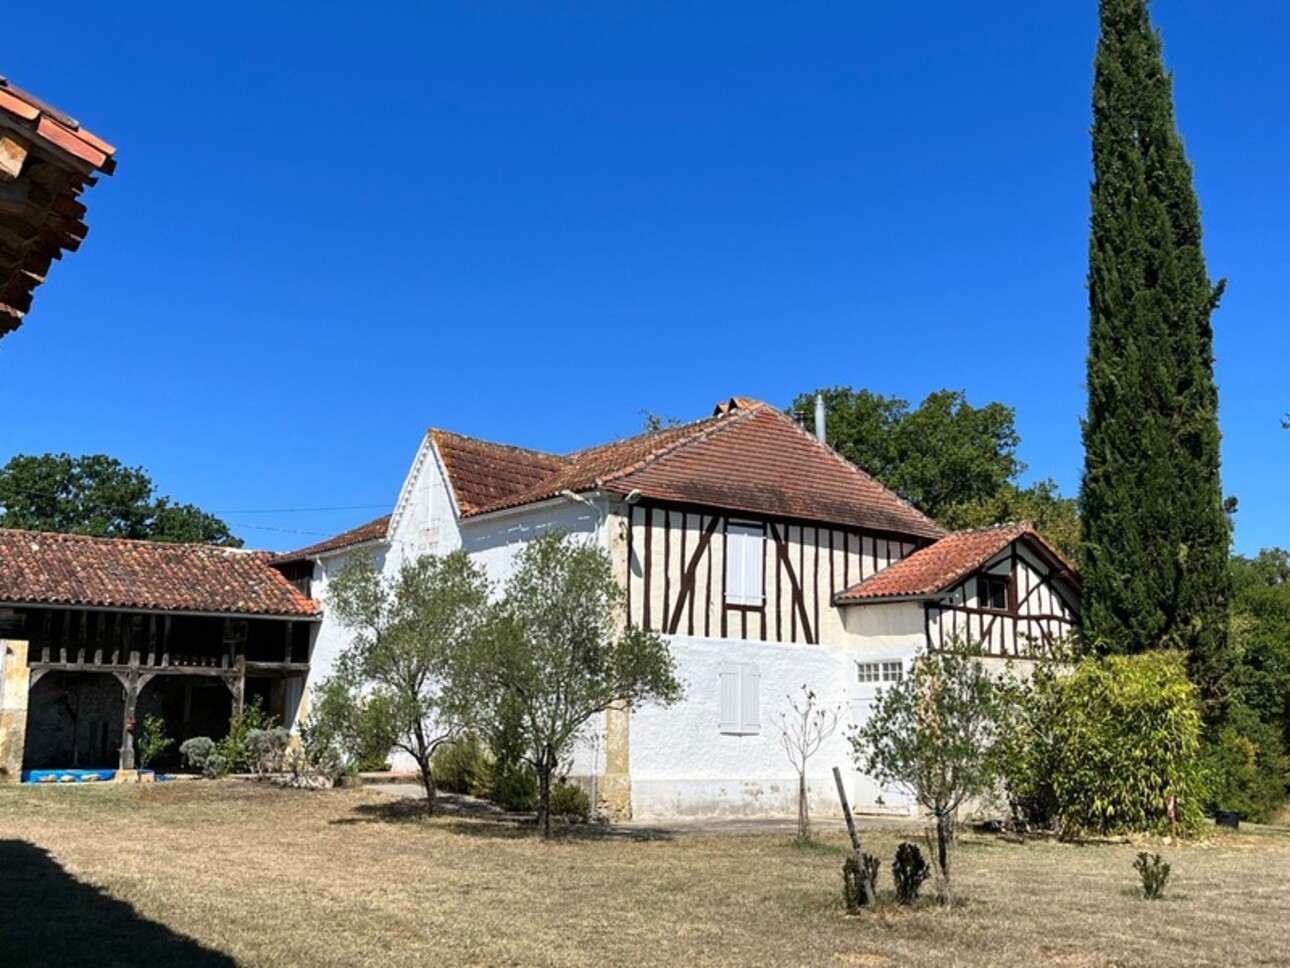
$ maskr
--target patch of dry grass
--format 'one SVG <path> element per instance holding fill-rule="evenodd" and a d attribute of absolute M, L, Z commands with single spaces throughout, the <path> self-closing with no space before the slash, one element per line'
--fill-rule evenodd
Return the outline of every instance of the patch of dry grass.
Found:
<path fill-rule="evenodd" d="M 1283 935 L 1290 884 L 1290 836 L 1264 833 L 1218 836 L 1200 845 L 1153 846 L 1175 865 L 1166 900 L 1150 903 L 1124 894 L 1136 883 L 1131 844 L 1012 843 L 992 836 L 966 836 L 956 856 L 958 892 L 966 902 L 952 911 L 886 908 L 854 919 L 841 910 L 839 871 L 846 841 L 830 834 L 820 849 L 793 848 L 783 834 L 575 837 L 544 845 L 523 830 L 483 819 L 421 819 L 408 807 L 365 790 L 312 793 L 226 780 L 153 786 L 0 790 L 0 964 L 57 964 L 60 950 L 69 964 L 95 963 L 82 936 L 102 924 L 97 942 L 136 952 L 140 964 L 362 965 L 485 964 L 669 964 L 954 965 L 967 964 L 1285 964 L 1290 953 Z M 885 858 L 880 881 L 885 887 L 899 832 L 867 832 L 867 848 Z"/>

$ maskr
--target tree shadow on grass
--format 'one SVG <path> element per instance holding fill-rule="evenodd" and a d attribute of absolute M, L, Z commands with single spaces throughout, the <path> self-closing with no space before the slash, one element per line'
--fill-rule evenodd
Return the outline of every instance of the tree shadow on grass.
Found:
<path fill-rule="evenodd" d="M 538 837 L 536 822 L 532 815 L 501 812 L 484 812 L 472 809 L 462 810 L 449 801 L 442 804 L 443 812 L 433 818 L 426 813 L 424 801 L 392 798 L 387 802 L 357 804 L 353 810 L 353 815 L 332 820 L 333 825 L 352 825 L 370 823 L 423 824 L 436 830 L 469 837 L 506 840 L 531 839 Z M 603 841 L 608 840 L 649 841 L 673 839 L 673 832 L 663 828 L 624 827 L 607 824 L 578 824 L 556 823 L 553 827 L 553 841 Z"/>
<path fill-rule="evenodd" d="M 186 968 L 221 968 L 237 965 L 233 959 L 141 916 L 130 904 L 112 898 L 95 887 L 75 879 L 41 847 L 25 841 L 0 839 L 0 966 L 50 966 L 121 965 L 182 966 Z"/>

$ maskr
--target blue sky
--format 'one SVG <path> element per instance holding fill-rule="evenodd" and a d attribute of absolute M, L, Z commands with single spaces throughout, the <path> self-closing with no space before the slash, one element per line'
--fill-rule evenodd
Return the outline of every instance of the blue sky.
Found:
<path fill-rule="evenodd" d="M 56 34 L 7 45 L 0 73 L 64 109 L 119 147 L 120 170 L 89 193 L 91 234 L 82 249 L 54 267 L 23 329 L 0 342 L 5 411 L 0 453 L 105 452 L 149 469 L 163 492 L 222 514 L 253 547 L 292 548 L 374 517 L 390 506 L 428 425 L 533 447 L 561 451 L 636 432 L 643 409 L 693 419 L 733 393 L 784 404 L 814 386 L 848 384 L 917 401 L 942 386 L 1015 406 L 1029 473 L 1078 487 L 1085 344 L 1089 94 L 1096 27 L 1095 1 L 937 3 L 440 2 L 292 4 L 64 3 Z M 1231 280 L 1215 322 L 1226 489 L 1238 496 L 1237 550 L 1290 544 L 1290 517 L 1283 513 L 1290 439 L 1277 420 L 1289 408 L 1290 202 L 1290 6 L 1270 0 L 1155 0 L 1203 210 L 1211 275 Z"/>

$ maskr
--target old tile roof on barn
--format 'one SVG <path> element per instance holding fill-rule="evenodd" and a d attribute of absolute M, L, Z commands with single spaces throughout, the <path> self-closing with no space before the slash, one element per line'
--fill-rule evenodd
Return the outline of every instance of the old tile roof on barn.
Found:
<path fill-rule="evenodd" d="M 386 538 L 391 516 L 388 514 L 321 542 L 296 550 L 274 556 L 272 560 L 274 564 L 281 564 L 313 558 L 318 556 Z"/>
<path fill-rule="evenodd" d="M 933 539 L 946 534 L 939 525 L 817 440 L 772 406 L 743 397 L 719 404 L 712 416 L 689 424 L 659 430 L 560 456 L 484 442 L 433 429 L 430 436 L 439 449 L 461 514 L 468 517 L 545 500 L 566 492 L 602 490 L 624 495 L 635 491 L 655 500 L 853 526 Z"/>
<path fill-rule="evenodd" d="M 265 615 L 316 618 L 321 614 L 317 603 L 299 593 L 281 574 L 269 566 L 270 554 L 195 544 L 179 544 L 0 529 L 0 604 L 57 605 L 173 612 L 197 612 L 237 615 Z"/>
<path fill-rule="evenodd" d="M 840 604 L 863 604 L 884 600 L 929 598 L 955 585 L 1019 539 L 1026 539 L 1054 563 L 1060 571 L 1074 577 L 1074 569 L 1027 523 L 1019 522 L 953 533 L 903 559 L 837 595 L 835 601 Z"/>
<path fill-rule="evenodd" d="M 17 328 L 30 308 L 34 289 L 43 282 L 52 261 L 61 257 L 63 251 L 75 251 L 89 230 L 83 219 L 87 208 L 77 199 L 85 187 L 95 183 L 95 173 L 111 174 L 115 167 L 115 148 L 82 128 L 76 120 L 0 78 L 0 337 Z"/>

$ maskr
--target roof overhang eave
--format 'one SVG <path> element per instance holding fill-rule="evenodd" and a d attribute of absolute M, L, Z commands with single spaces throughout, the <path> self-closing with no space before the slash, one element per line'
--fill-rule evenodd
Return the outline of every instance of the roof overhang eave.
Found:
<path fill-rule="evenodd" d="M 77 603 L 0 600 L 0 608 L 17 609 L 42 609 L 99 611 L 116 613 L 148 614 L 216 618 L 238 618 L 286 621 L 320 622 L 324 619 L 322 612 L 306 614 L 296 613 L 276 613 L 183 609 L 169 609 L 154 607 L 115 606 L 87 603 Z"/>

